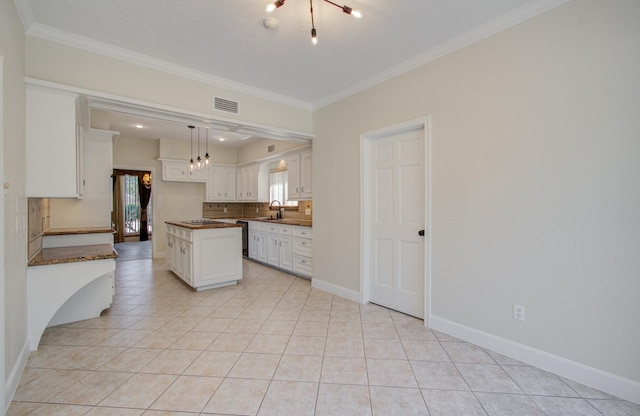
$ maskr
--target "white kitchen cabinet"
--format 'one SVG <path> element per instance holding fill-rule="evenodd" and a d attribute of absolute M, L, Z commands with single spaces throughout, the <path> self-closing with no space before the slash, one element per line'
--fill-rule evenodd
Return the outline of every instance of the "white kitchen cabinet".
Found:
<path fill-rule="evenodd" d="M 306 151 L 285 158 L 288 174 L 288 200 L 307 200 L 312 199 L 312 151 Z"/>
<path fill-rule="evenodd" d="M 216 165 L 212 165 L 208 171 L 206 194 L 207 202 L 215 202 L 236 201 L 236 168 L 232 166 Z"/>
<path fill-rule="evenodd" d="M 267 224 L 262 222 L 250 221 L 249 224 L 249 258 L 265 263 L 268 263 L 268 251 L 267 228 Z"/>
<path fill-rule="evenodd" d="M 68 197 L 77 198 L 83 195 L 82 133 L 79 111 L 79 98 L 77 94 L 59 91 L 35 85 L 28 84 L 26 88 L 26 153 L 27 157 L 26 172 L 26 191 L 27 197 Z"/>
<path fill-rule="evenodd" d="M 268 264 L 288 271 L 292 271 L 293 265 L 292 238 L 292 226 L 276 224 L 268 224 L 267 236 L 268 246 Z"/>
<path fill-rule="evenodd" d="M 258 185 L 259 167 L 256 165 L 251 165 L 249 166 L 242 166 L 237 169 L 237 201 L 258 201 Z"/>
<path fill-rule="evenodd" d="M 191 171 L 189 161 L 178 160 L 161 159 L 162 163 L 162 180 L 167 181 L 194 182 L 206 182 L 207 178 L 206 169 L 196 170 Z"/>
<path fill-rule="evenodd" d="M 294 227 L 293 232 L 293 272 L 306 277 L 312 277 L 312 250 L 313 252 L 312 243 L 312 229 L 309 227 Z"/>
<path fill-rule="evenodd" d="M 192 267 L 192 258 L 191 254 L 192 248 L 191 238 L 192 238 L 191 232 L 183 233 L 174 227 L 168 225 L 167 246 L 167 262 L 170 268 L 173 272 L 190 286 L 194 284 L 191 271 Z"/>
<path fill-rule="evenodd" d="M 242 227 L 208 228 L 189 229 L 171 224 L 167 224 L 167 261 L 171 270 L 188 284 L 197 290 L 207 289 L 235 284 L 242 278 Z"/>

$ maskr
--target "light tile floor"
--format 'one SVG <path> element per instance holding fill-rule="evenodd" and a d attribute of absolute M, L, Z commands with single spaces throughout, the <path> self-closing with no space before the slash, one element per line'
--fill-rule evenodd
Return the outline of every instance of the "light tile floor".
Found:
<path fill-rule="evenodd" d="M 503 416 L 640 415 L 640 406 L 622 400 L 424 327 L 420 320 L 374 305 L 361 305 L 312 288 L 309 281 L 244 260 L 244 279 L 236 286 L 194 293 L 168 271 L 164 261 L 133 260 L 118 262 L 116 272 L 117 292 L 111 309 L 102 317 L 47 329 L 38 351 L 32 353 L 7 415 L 167 416 L 208 415 L 331 415 L 360 415 Z"/>

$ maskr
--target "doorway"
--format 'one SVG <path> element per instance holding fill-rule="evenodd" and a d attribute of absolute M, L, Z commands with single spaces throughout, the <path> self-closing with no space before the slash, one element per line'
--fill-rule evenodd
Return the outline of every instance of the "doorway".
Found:
<path fill-rule="evenodd" d="M 152 229 L 153 209 L 151 187 L 152 189 L 152 172 L 144 170 L 113 169 L 113 194 L 112 221 L 115 229 L 114 238 L 115 247 L 118 254 L 117 261 L 122 261 L 138 259 L 152 259 Z"/>
<path fill-rule="evenodd" d="M 389 127 L 364 134 L 361 138 L 362 152 L 361 158 L 362 162 L 362 264 L 361 289 L 364 302 L 372 302 L 424 320 L 427 325 L 430 314 L 430 196 L 429 177 L 430 119 L 426 118 Z"/>

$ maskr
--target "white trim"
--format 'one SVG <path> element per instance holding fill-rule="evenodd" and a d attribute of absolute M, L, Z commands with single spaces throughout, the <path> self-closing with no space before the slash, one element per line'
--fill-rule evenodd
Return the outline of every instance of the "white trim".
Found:
<path fill-rule="evenodd" d="M 311 282 L 313 288 L 316 288 L 332 294 L 337 295 L 351 301 L 361 303 L 360 298 L 360 294 L 356 291 L 345 288 L 328 282 L 313 278 Z"/>
<path fill-rule="evenodd" d="M 324 98 L 313 103 L 313 109 L 316 110 L 341 100 L 347 97 L 382 83 L 440 58 L 516 25 L 566 3 L 571 0 L 536 0 L 484 24 L 476 27 L 467 32 L 454 37 L 426 51 L 373 76 L 353 85 L 353 86 L 338 93 Z"/>
<path fill-rule="evenodd" d="M 424 255 L 425 267 L 424 322 L 425 326 L 429 326 L 431 317 L 431 259 L 432 231 L 431 213 L 432 209 L 431 180 L 431 157 L 432 147 L 431 124 L 431 115 L 404 122 L 367 132 L 361 134 L 359 142 L 360 150 L 360 248 L 360 302 L 364 304 L 370 302 L 370 277 L 369 262 L 364 258 L 370 251 L 369 243 L 370 239 L 367 223 L 369 224 L 367 202 L 362 199 L 368 186 L 368 151 L 369 142 L 374 139 L 415 129 L 422 129 L 424 137 L 424 154 L 423 158 L 425 171 L 424 193 L 425 201 L 425 251 Z"/>
<path fill-rule="evenodd" d="M 29 357 L 29 341 L 27 338 L 24 344 L 8 378 L 4 387 L 3 392 L 7 400 L 4 411 L 7 411 L 11 401 L 17 389 Z"/>
<path fill-rule="evenodd" d="M 347 89 L 311 103 L 212 75 L 124 49 L 76 35 L 36 23 L 28 1 L 15 1 L 18 11 L 27 35 L 55 42 L 94 53 L 153 69 L 213 86 L 223 88 L 310 111 L 318 109 L 379 84 L 495 34 L 561 5 L 571 0 L 536 0 L 444 42 L 418 55 L 358 83 Z"/>
<path fill-rule="evenodd" d="M 156 212 L 157 197 L 153 198 L 154 192 L 154 183 L 157 191 L 157 186 L 156 181 L 158 180 L 158 176 L 156 176 L 156 171 L 155 167 L 143 166 L 121 165 L 113 165 L 112 169 L 132 170 L 143 171 L 150 171 L 152 179 L 152 191 L 151 206 L 153 215 L 152 218 L 152 233 L 156 233 L 157 227 L 157 217 Z M 157 258 L 158 252 L 154 249 L 153 236 L 152 238 L 152 259 Z M 166 252 L 163 256 L 166 256 Z M 113 200 L 112 203 L 113 206 Z"/>
<path fill-rule="evenodd" d="M 2 303 L 0 306 L 0 387 L 0 414 L 6 412 L 8 405 L 5 406 L 5 397 L 10 397 L 5 394 L 6 385 L 4 384 L 6 379 L 5 374 L 5 316 L 4 309 L 6 304 L 5 295 L 5 273 L 4 250 L 4 227 L 0 227 L 0 253 L 3 253 L 0 257 L 0 299 Z M 3 188 L 0 194 L 0 221 L 5 221 L 4 212 L 4 182 L 6 182 L 4 175 L 4 103 L 4 55 L 0 49 L 0 173 L 2 176 Z"/>
<path fill-rule="evenodd" d="M 106 93 L 29 77 L 24 77 L 27 85 L 85 96 L 87 97 L 88 107 L 108 111 L 115 111 L 183 124 L 192 124 L 209 127 L 221 130 L 231 130 L 242 133 L 250 134 L 277 140 L 299 141 L 307 143 L 314 138 L 314 134 L 304 132 L 285 129 L 221 117 L 214 117 L 210 114 L 195 112 L 156 103 L 124 97 Z"/>
<path fill-rule="evenodd" d="M 431 328 L 463 340 L 545 370 L 632 402 L 640 403 L 640 383 L 635 381 L 552 354 L 457 323 L 438 316 L 431 316 Z"/>
<path fill-rule="evenodd" d="M 271 101 L 310 111 L 313 107 L 310 103 L 262 89 L 209 74 L 146 55 L 63 31 L 37 23 L 27 26 L 26 35 L 35 37 L 116 59 L 181 77 L 215 87 L 223 88 Z M 21 1 L 17 4 L 29 3 Z"/>

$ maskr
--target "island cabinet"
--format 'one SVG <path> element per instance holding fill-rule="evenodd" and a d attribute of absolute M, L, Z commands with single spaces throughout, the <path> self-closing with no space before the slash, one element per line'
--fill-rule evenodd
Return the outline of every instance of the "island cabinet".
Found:
<path fill-rule="evenodd" d="M 197 290 L 203 290 L 235 284 L 242 278 L 242 227 L 234 224 L 214 224 L 192 225 L 187 220 L 183 224 L 179 222 L 167 222 L 167 263 L 170 270 L 190 286 Z"/>

